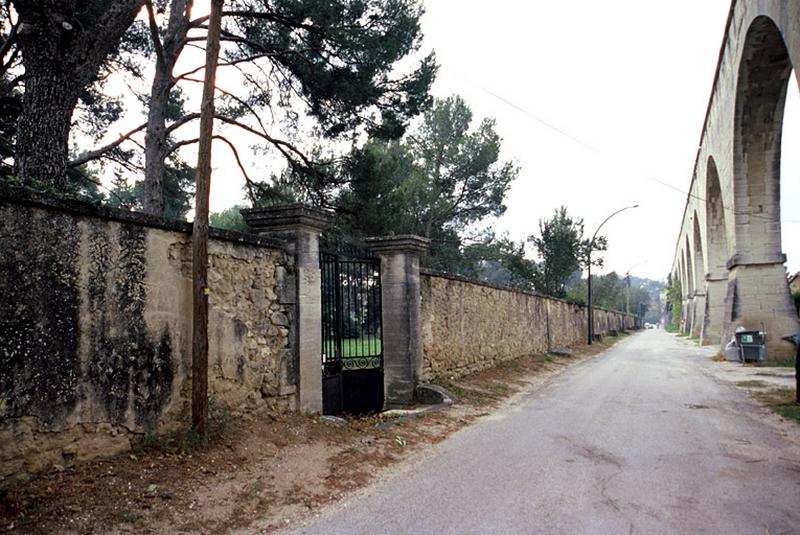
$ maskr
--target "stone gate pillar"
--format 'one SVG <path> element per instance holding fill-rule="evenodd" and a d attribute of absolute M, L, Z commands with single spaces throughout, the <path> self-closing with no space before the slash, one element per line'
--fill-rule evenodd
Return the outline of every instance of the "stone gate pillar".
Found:
<path fill-rule="evenodd" d="M 381 257 L 382 316 L 384 372 L 384 406 L 388 409 L 407 406 L 413 402 L 415 389 L 422 375 L 421 301 L 420 297 L 419 258 L 427 249 L 430 240 L 411 234 L 367 239 L 367 245 Z"/>
<path fill-rule="evenodd" d="M 296 365 L 299 407 L 302 412 L 322 413 L 322 376 L 321 363 L 322 341 L 321 312 L 321 273 L 319 259 L 319 235 L 331 224 L 333 217 L 331 212 L 299 204 L 241 210 L 246 223 L 260 234 L 279 239 L 285 242 L 295 258 L 295 304 L 296 314 L 293 327 L 297 360 Z"/>

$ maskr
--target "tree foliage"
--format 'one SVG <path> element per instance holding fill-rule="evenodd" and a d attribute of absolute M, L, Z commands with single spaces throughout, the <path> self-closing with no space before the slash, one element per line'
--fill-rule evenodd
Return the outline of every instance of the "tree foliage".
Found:
<path fill-rule="evenodd" d="M 252 86 L 256 91 L 249 96 L 251 102 L 277 97 L 278 103 L 290 103 L 295 96 L 305 103 L 308 111 L 318 122 L 324 135 L 333 138 L 366 124 L 371 135 L 394 138 L 402 135 L 405 125 L 428 105 L 428 91 L 437 67 L 432 54 L 424 58 L 412 72 L 398 77 L 392 71 L 396 62 L 418 49 L 421 41 L 420 20 L 423 10 L 417 0 L 237 0 L 227 12 L 226 38 L 236 46 L 228 49 L 228 57 L 231 62 L 268 60 L 270 68 L 253 81 L 266 83 L 276 95 L 265 94 L 256 82 Z"/>
<path fill-rule="evenodd" d="M 563 298 L 567 295 L 566 281 L 577 271 L 588 266 L 591 252 L 607 250 L 607 239 L 603 236 L 595 237 L 593 241 L 584 237 L 584 224 L 582 218 L 573 218 L 568 212 L 566 207 L 562 206 L 554 211 L 553 217 L 539 220 L 539 235 L 530 236 L 528 240 L 535 247 L 540 261 L 534 274 L 534 284 L 537 290 L 547 295 Z M 590 259 L 592 265 L 602 265 L 603 258 L 596 256 Z"/>
<path fill-rule="evenodd" d="M 211 213 L 209 217 L 209 222 L 211 227 L 242 232 L 248 232 L 249 228 L 245 222 L 240 212 L 245 207 L 240 205 L 235 205 L 219 212 Z"/>
<path fill-rule="evenodd" d="M 629 298 L 629 313 L 639 315 L 642 309 L 649 311 L 653 303 L 657 301 L 657 293 L 660 286 L 646 279 L 620 277 L 615 271 L 604 275 L 593 275 L 592 293 L 594 306 L 610 310 L 627 311 Z M 587 282 L 585 278 L 575 283 L 568 291 L 566 299 L 586 305 L 587 287 Z"/>
<path fill-rule="evenodd" d="M 666 296 L 668 305 L 671 311 L 672 328 L 677 328 L 680 323 L 682 312 L 683 291 L 681 283 L 678 278 L 673 279 L 670 275 L 668 278 L 668 284 L 666 287 Z"/>
<path fill-rule="evenodd" d="M 501 140 L 494 128 L 494 120 L 485 119 L 472 129 L 472 112 L 462 98 L 454 96 L 443 100 L 436 99 L 430 110 L 423 114 L 421 125 L 399 141 L 372 140 L 363 147 L 354 150 L 341 169 L 345 185 L 339 192 L 335 201 L 341 225 L 350 234 L 359 236 L 409 233 L 431 239 L 431 250 L 426 262 L 437 269 L 456 271 L 466 242 L 488 243 L 492 239 L 475 227 L 489 218 L 500 216 L 505 211 L 504 198 L 511 182 L 518 174 L 516 163 L 500 161 Z M 496 257 L 502 248 L 509 249 L 506 244 L 493 253 Z M 473 253 L 487 248 L 473 249 Z"/>
<path fill-rule="evenodd" d="M 93 161 L 130 179 L 144 172 L 145 179 L 140 206 L 153 213 L 168 213 L 169 175 L 187 167 L 179 156 L 182 148 L 197 142 L 181 129 L 199 118 L 199 110 L 185 109 L 184 89 L 198 83 L 202 66 L 175 73 L 175 67 L 188 48 L 205 40 L 207 17 L 191 18 L 192 0 L 146 0 L 63 2 L 12 0 L 20 21 L 8 21 L 6 41 L 13 46 L 0 48 L 0 58 L 7 63 L 6 48 L 21 51 L 22 108 L 19 122 L 14 119 L 14 109 L 0 101 L 0 137 L 15 143 L 15 166 L 25 179 L 35 175 L 65 188 L 67 166 L 77 169 Z M 316 195 L 319 202 L 328 185 L 324 162 L 317 162 L 300 140 L 312 132 L 330 140 L 363 133 L 386 138 L 401 136 L 409 120 L 430 104 L 428 91 L 437 70 L 432 53 L 400 72 L 396 63 L 419 50 L 421 3 L 417 0 L 234 0 L 225 4 L 223 36 L 224 58 L 220 65 L 225 80 L 235 79 L 241 90 L 234 93 L 218 88 L 217 120 L 221 125 L 214 139 L 233 153 L 248 184 L 254 180 L 243 160 L 241 142 L 225 133 L 235 129 L 260 139 L 261 150 L 271 147 L 298 175 L 305 174 L 306 195 Z M 125 113 L 119 98 L 107 93 L 105 83 L 110 74 L 123 80 L 142 103 L 147 118 L 142 124 L 67 161 L 67 140 L 70 132 L 69 117 L 79 109 L 75 131 L 96 139 Z M 2 127 L 5 116 L 22 128 L 18 133 Z M 45 113 L 35 116 L 28 102 L 36 100 Z M 147 21 L 132 21 L 142 6 L 146 7 Z M 148 81 L 142 76 L 154 64 L 154 76 Z M 59 95 L 59 99 L 44 99 L 45 94 Z"/>
<path fill-rule="evenodd" d="M 515 287 L 525 290 L 533 290 L 536 263 L 525 256 L 525 242 L 515 242 L 506 236 L 497 237 L 491 236 L 491 240 L 486 243 L 471 244 L 464 247 L 462 254 L 462 261 L 463 265 L 460 270 L 466 276 L 483 280 L 493 284 Z"/>

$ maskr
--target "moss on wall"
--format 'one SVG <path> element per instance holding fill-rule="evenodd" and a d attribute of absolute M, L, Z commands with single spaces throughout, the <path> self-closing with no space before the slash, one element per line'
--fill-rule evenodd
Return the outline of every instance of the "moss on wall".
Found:
<path fill-rule="evenodd" d="M 173 353 L 169 330 L 169 326 L 165 324 L 160 335 L 152 336 L 148 331 L 144 316 L 147 303 L 147 290 L 145 282 L 147 272 L 145 228 L 123 224 L 119 230 L 113 259 L 108 228 L 91 228 L 89 240 L 89 273 L 87 284 L 90 317 L 88 332 L 90 347 L 87 372 L 91 394 L 104 409 L 106 421 L 118 424 L 126 423 L 131 402 L 136 426 L 151 430 L 155 429 L 162 411 L 170 397 L 174 375 Z"/>
<path fill-rule="evenodd" d="M 85 451 L 81 458 L 111 454 L 129 446 L 128 436 L 178 426 L 188 418 L 191 350 L 191 293 L 189 236 L 182 225 L 155 225 L 145 216 L 121 212 L 110 214 L 87 207 L 63 206 L 11 197 L 0 187 L 0 293 L 5 299 L 0 321 L 0 488 L 28 473 L 75 459 L 75 451 Z M 227 235 L 209 242 L 210 329 L 209 394 L 234 411 L 287 409 L 295 405 L 297 374 L 287 363 L 294 359 L 289 333 L 294 304 L 281 301 L 279 287 L 287 284 L 285 273 L 292 273 L 292 257 L 280 248 L 254 237 Z"/>
<path fill-rule="evenodd" d="M 65 427 L 67 418 L 75 408 L 80 398 L 81 369 L 79 351 L 79 234 L 76 217 L 60 214 L 51 216 L 19 207 L 8 207 L 0 218 L 0 293 L 4 301 L 0 311 L 0 417 L 36 416 L 46 429 L 59 429 Z"/>

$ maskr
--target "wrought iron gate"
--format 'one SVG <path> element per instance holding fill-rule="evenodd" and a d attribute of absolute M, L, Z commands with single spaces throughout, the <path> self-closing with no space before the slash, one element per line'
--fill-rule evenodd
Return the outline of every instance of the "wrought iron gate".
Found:
<path fill-rule="evenodd" d="M 367 251 L 351 246 L 332 246 L 325 242 L 321 243 L 320 262 L 322 281 L 322 351 L 321 360 L 323 380 L 323 414 L 359 416 L 380 411 L 383 405 L 383 362 L 381 304 L 380 261 Z"/>

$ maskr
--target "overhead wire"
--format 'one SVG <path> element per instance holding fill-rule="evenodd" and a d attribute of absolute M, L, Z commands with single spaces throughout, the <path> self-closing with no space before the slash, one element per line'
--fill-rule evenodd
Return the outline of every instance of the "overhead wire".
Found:
<path fill-rule="evenodd" d="M 545 120 L 515 103 L 509 99 L 491 90 L 466 76 L 450 71 L 458 77 L 466 81 L 482 91 L 510 107 L 528 116 L 549 129 L 554 131 L 569 140 L 607 159 L 608 155 L 588 143 Z M 705 198 L 653 177 L 648 177 L 649 180 L 702 202 L 708 202 Z M 743 215 L 772 222 L 774 218 L 749 211 L 737 210 L 735 208 L 723 206 L 723 209 L 735 215 Z M 798 224 L 800 220 L 785 219 L 781 219 L 781 223 Z"/>

